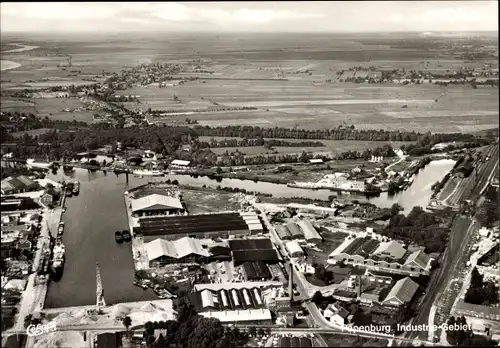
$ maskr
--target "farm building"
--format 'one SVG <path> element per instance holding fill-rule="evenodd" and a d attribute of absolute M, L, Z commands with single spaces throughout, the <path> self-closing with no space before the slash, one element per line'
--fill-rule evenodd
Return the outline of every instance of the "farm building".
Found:
<path fill-rule="evenodd" d="M 302 231 L 304 236 L 304 239 L 309 243 L 319 244 L 323 240 L 321 236 L 317 231 L 309 219 L 304 219 L 297 223 L 298 224 Z"/>
<path fill-rule="evenodd" d="M 151 267 L 160 267 L 174 263 L 192 263 L 196 262 L 200 263 L 206 261 L 210 255 L 208 251 L 202 247 L 201 242 L 193 238 L 185 237 L 175 241 L 169 241 L 161 239 L 157 239 L 145 244 L 145 248 L 147 253 L 149 265 Z"/>
<path fill-rule="evenodd" d="M 248 289 L 244 288 L 223 289 L 217 291 L 206 289 L 194 292 L 190 296 L 190 301 L 194 306 L 197 312 L 201 315 L 208 318 L 218 318 L 222 323 L 239 322 L 243 322 L 257 324 L 261 324 L 272 323 L 271 313 L 264 305 L 262 298 L 261 290 L 257 288 Z"/>
<path fill-rule="evenodd" d="M 406 277 L 396 282 L 396 283 L 387 296 L 383 301 L 383 304 L 387 305 L 396 306 L 400 306 L 409 303 L 412 299 L 417 291 L 419 287 L 419 285 L 408 277 Z"/>
<path fill-rule="evenodd" d="M 248 262 L 261 261 L 267 263 L 275 263 L 279 261 L 277 253 L 269 239 L 248 239 L 242 240 L 230 240 L 229 243 L 234 263 L 236 266 Z"/>
<path fill-rule="evenodd" d="M 322 159 L 310 159 L 309 162 L 311 164 L 322 164 L 324 163 Z"/>
<path fill-rule="evenodd" d="M 196 238 L 209 238 L 216 237 L 227 238 L 231 235 L 236 236 L 242 236 L 250 234 L 249 226 L 238 213 L 218 213 L 216 214 L 207 214 L 167 217 L 151 217 L 139 219 L 139 226 L 134 228 L 134 233 L 143 236 L 145 242 L 158 238 L 173 240 L 188 236 Z"/>
<path fill-rule="evenodd" d="M 245 278 L 246 281 L 263 280 L 268 280 L 271 278 L 271 274 L 265 263 L 261 261 L 257 261 L 255 262 L 244 262 L 242 266 Z"/>
<path fill-rule="evenodd" d="M 157 194 L 152 194 L 136 199 L 131 199 L 131 209 L 133 214 L 139 216 L 162 215 L 178 215 L 184 212 L 184 207 L 179 196 L 169 196 Z"/>
<path fill-rule="evenodd" d="M 290 241 L 285 244 L 287 250 L 292 258 L 302 257 L 304 256 L 304 252 L 302 248 L 300 246 L 297 241 L 293 240 L 295 241 Z"/>

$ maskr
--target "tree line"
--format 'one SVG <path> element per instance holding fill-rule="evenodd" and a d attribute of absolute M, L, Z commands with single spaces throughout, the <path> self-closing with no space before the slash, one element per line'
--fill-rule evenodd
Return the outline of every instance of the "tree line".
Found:
<path fill-rule="evenodd" d="M 213 148 L 236 147 L 243 147 L 264 146 L 270 149 L 274 147 L 325 147 L 324 143 L 317 141 L 304 141 L 292 142 L 284 140 L 274 139 L 266 140 L 260 136 L 255 139 L 251 139 L 245 138 L 240 140 L 233 138 L 217 140 L 213 138 L 208 142 L 204 141 L 200 141 L 200 147 Z"/>
<path fill-rule="evenodd" d="M 425 211 L 419 206 L 415 206 L 407 216 L 399 213 L 393 215 L 389 221 L 388 225 L 379 233 L 392 239 L 400 239 L 410 243 L 415 243 L 425 247 L 428 253 L 444 251 L 449 233 L 449 228 L 443 224 L 443 221 L 434 214 Z M 393 211 L 396 212 L 396 207 Z"/>
<path fill-rule="evenodd" d="M 234 126 L 214 127 L 197 125 L 193 128 L 199 136 L 226 137 L 236 137 L 254 139 L 258 137 L 267 138 L 321 140 L 347 140 L 370 141 L 417 141 L 422 140 L 425 144 L 430 143 L 435 144 L 443 142 L 462 141 L 474 141 L 475 137 L 471 134 L 455 133 L 422 133 L 403 131 L 369 130 L 364 130 L 356 129 L 354 125 L 346 126 L 340 126 L 336 128 L 327 129 L 309 130 L 294 128 L 277 127 L 271 128 L 264 128 L 256 126 Z"/>

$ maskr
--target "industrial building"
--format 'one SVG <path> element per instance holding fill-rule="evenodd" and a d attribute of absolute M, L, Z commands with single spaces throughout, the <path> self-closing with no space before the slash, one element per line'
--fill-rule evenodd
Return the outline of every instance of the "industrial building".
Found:
<path fill-rule="evenodd" d="M 192 293 L 190 297 L 191 302 L 199 314 L 208 318 L 218 318 L 222 323 L 237 322 L 243 322 L 257 324 L 272 324 L 272 318 L 270 310 L 266 308 L 259 288 L 234 288 L 232 289 L 222 289 L 217 291 L 206 289 Z"/>
<path fill-rule="evenodd" d="M 232 254 L 234 264 L 237 266 L 246 262 L 252 262 L 261 261 L 265 263 L 277 263 L 279 260 L 278 255 L 272 244 L 270 239 L 259 238 L 261 239 L 248 239 L 230 240 L 229 244 Z"/>
<path fill-rule="evenodd" d="M 298 224 L 301 229 L 303 233 L 304 239 L 309 243 L 320 244 L 323 240 L 323 239 L 319 233 L 317 231 L 309 219 L 304 219 L 300 221 L 299 220 Z"/>
<path fill-rule="evenodd" d="M 323 240 L 321 236 L 317 231 L 309 219 L 303 219 L 297 223 L 291 222 L 285 225 L 277 225 L 275 228 L 277 234 L 280 239 L 285 240 L 303 239 L 309 243 L 319 244 Z"/>
<path fill-rule="evenodd" d="M 139 198 L 135 199 L 131 199 L 130 207 L 133 215 L 138 216 L 165 215 L 179 215 L 185 212 L 184 204 L 183 205 L 179 195 L 174 196 L 170 196 L 157 194 L 152 194 Z"/>
<path fill-rule="evenodd" d="M 26 176 L 22 175 L 14 178 L 13 177 L 9 177 L 1 181 L 1 191 L 2 195 L 7 195 L 20 193 L 34 191 L 40 189 L 40 185 Z"/>
<path fill-rule="evenodd" d="M 401 306 L 406 304 L 410 302 L 413 298 L 419 287 L 419 285 L 408 277 L 406 277 L 396 282 L 382 303 L 386 305 L 397 306 Z"/>
<path fill-rule="evenodd" d="M 304 251 L 296 240 L 292 240 L 294 241 L 288 241 L 285 245 L 286 248 L 290 255 L 290 257 L 294 258 L 303 257 L 304 255 Z"/>
<path fill-rule="evenodd" d="M 145 243 L 145 248 L 147 253 L 149 265 L 151 267 L 160 267 L 174 263 L 202 263 L 207 261 L 210 255 L 210 253 L 202 246 L 200 241 L 193 238 L 185 237 L 175 241 L 156 239 L 148 243 Z"/>
<path fill-rule="evenodd" d="M 254 231 L 258 228 L 249 226 L 240 214 L 236 212 L 230 213 L 219 213 L 179 216 L 165 217 L 152 217 L 139 219 L 138 226 L 134 228 L 134 234 L 143 236 L 146 243 L 154 239 L 159 238 L 170 240 L 176 240 L 187 236 L 195 238 L 227 238 L 230 236 L 244 236 L 252 234 L 251 227 Z"/>
<path fill-rule="evenodd" d="M 364 268 L 376 271 L 412 276 L 428 275 L 431 268 L 431 258 L 422 250 L 411 252 L 402 247 L 399 243 L 394 241 L 388 242 L 381 242 L 375 239 L 368 237 L 360 237 L 362 238 L 347 239 L 329 255 L 328 263 L 335 264 L 339 262 L 356 267 Z"/>
<path fill-rule="evenodd" d="M 312 347 L 312 343 L 310 339 L 311 338 L 304 337 L 300 337 L 300 338 L 295 336 L 289 337 L 285 336 L 280 339 L 279 347 L 287 348 L 296 347 Z"/>
<path fill-rule="evenodd" d="M 267 280 L 271 279 L 271 274 L 265 263 L 259 260 L 255 262 L 244 262 L 242 265 L 244 276 L 246 281 Z"/>

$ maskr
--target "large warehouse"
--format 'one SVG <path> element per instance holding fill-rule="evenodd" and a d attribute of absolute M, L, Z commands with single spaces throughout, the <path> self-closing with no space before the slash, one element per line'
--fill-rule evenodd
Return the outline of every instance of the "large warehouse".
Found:
<path fill-rule="evenodd" d="M 275 228 L 277 234 L 280 239 L 285 240 L 303 239 L 309 243 L 317 244 L 321 243 L 323 239 L 317 231 L 309 219 L 303 219 L 297 223 L 291 222 L 285 225 L 277 225 Z"/>
<path fill-rule="evenodd" d="M 279 260 L 278 255 L 272 244 L 271 239 L 252 239 L 230 240 L 229 245 L 231 250 L 234 263 L 237 266 L 246 262 L 252 262 L 261 261 L 265 263 L 277 263 Z"/>
<path fill-rule="evenodd" d="M 232 213 L 220 213 L 180 216 L 141 218 L 138 227 L 134 227 L 134 234 L 141 235 L 144 237 L 144 241 L 147 242 L 159 238 L 170 240 L 176 240 L 187 236 L 195 238 L 227 238 L 230 236 L 243 236 L 251 234 L 251 228 L 256 229 L 249 225 L 239 213 L 236 212 Z"/>
<path fill-rule="evenodd" d="M 259 260 L 255 262 L 244 262 L 242 266 L 244 271 L 245 281 L 263 280 L 267 280 L 271 279 L 271 274 L 265 263 Z"/>
<path fill-rule="evenodd" d="M 206 261 L 210 255 L 208 251 L 203 248 L 199 240 L 193 238 L 185 237 L 175 241 L 159 239 L 144 244 L 147 253 L 149 265 L 151 267 L 161 267 L 167 264 L 178 263 L 192 263 L 196 262 L 200 263 Z"/>
<path fill-rule="evenodd" d="M 249 289 L 245 288 L 239 289 L 234 289 L 214 291 L 206 289 L 192 293 L 190 297 L 191 302 L 194 306 L 200 315 L 210 318 L 218 318 L 222 323 L 234 322 L 261 323 L 259 324 L 272 323 L 271 312 L 265 306 L 260 289 L 256 288 Z"/>
<path fill-rule="evenodd" d="M 152 194 L 139 198 L 135 199 L 131 199 L 130 207 L 132 212 L 135 216 L 167 215 L 178 215 L 184 213 L 185 210 L 183 205 L 179 196 L 171 196 L 156 194 Z"/>

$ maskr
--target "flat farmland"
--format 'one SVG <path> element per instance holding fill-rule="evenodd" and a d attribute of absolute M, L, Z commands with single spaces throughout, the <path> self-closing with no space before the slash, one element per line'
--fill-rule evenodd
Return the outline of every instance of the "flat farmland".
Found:
<path fill-rule="evenodd" d="M 196 108 L 205 109 L 209 112 L 190 113 L 188 118 L 197 120 L 201 125 L 217 126 L 234 125 L 256 125 L 264 127 L 292 127 L 296 125 L 300 128 L 311 129 L 332 128 L 342 124 L 354 124 L 361 129 L 374 129 L 456 132 L 467 132 L 498 127 L 498 102 L 497 89 L 473 89 L 469 86 L 454 86 L 445 88 L 432 85 L 410 86 L 377 86 L 346 84 L 325 84 L 303 83 L 303 81 L 260 81 L 208 80 L 204 83 L 197 81 L 162 89 L 158 96 L 152 89 L 145 93 L 155 94 L 140 105 L 156 108 L 160 105 L 167 109 L 191 111 Z M 224 111 L 210 111 L 213 105 L 232 107 L 254 107 L 258 110 Z M 186 114 L 180 115 L 168 115 L 162 122 L 182 121 L 186 118 Z M 174 94 L 179 98 L 180 102 L 176 102 L 172 99 Z M 135 94 L 144 95 L 143 90 Z"/>
<path fill-rule="evenodd" d="M 92 122 L 93 116 L 93 111 L 83 111 L 67 112 L 62 110 L 66 108 L 72 109 L 76 109 L 83 106 L 83 103 L 76 99 L 58 98 L 47 98 L 45 99 L 34 99 L 35 105 L 36 110 L 38 115 L 42 118 L 46 116 L 50 119 L 56 120 L 77 121 Z"/>
<path fill-rule="evenodd" d="M 138 87 L 116 93 L 141 95 L 141 104 L 125 103 L 132 109 L 157 109 L 174 110 L 176 114 L 166 116 L 158 122 L 176 124 L 183 123 L 187 116 L 203 125 L 217 126 L 234 125 L 257 125 L 263 127 L 297 127 L 307 129 L 333 128 L 343 124 L 352 124 L 361 129 L 411 130 L 422 132 L 469 132 L 498 127 L 498 88 L 473 88 L 469 85 L 442 87 L 434 85 L 413 86 L 353 84 L 337 82 L 337 71 L 358 66 L 390 69 L 425 70 L 443 72 L 469 67 L 480 68 L 486 64 L 498 64 L 490 59 L 468 62 L 457 59 L 452 52 L 402 48 L 354 35 L 344 35 L 337 40 L 327 36 L 254 35 L 220 36 L 208 34 L 199 36 L 173 35 L 166 37 L 118 36 L 111 40 L 78 37 L 58 40 L 56 44 L 50 39 L 44 41 L 41 37 L 30 43 L 41 48 L 16 54 L 3 54 L 1 58 L 23 64 L 18 68 L 2 72 L 2 89 L 63 85 L 84 83 L 83 79 L 95 78 L 105 72 L 114 72 L 143 63 L 183 63 L 185 68 L 178 78 L 197 76 L 198 80 L 170 86 L 161 89 L 156 86 Z M 223 107 L 252 107 L 256 110 L 219 111 Z M 53 117 L 76 119 L 74 114 L 56 114 L 51 112 Z M 60 67 L 66 64 L 70 55 L 73 67 Z M 371 75 L 375 73 L 359 71 L 356 76 Z M 200 68 L 210 73 L 199 73 Z"/>
<path fill-rule="evenodd" d="M 214 148 L 210 149 L 217 154 L 221 154 L 238 150 L 248 155 L 269 154 L 274 154 L 274 150 L 280 153 L 301 153 L 302 151 L 311 152 L 317 154 L 321 154 L 326 153 L 331 154 L 335 154 L 351 150 L 352 151 L 358 151 L 362 152 L 366 149 L 373 149 L 389 143 L 395 150 L 402 146 L 400 145 L 412 143 L 410 142 L 388 142 L 366 141 L 329 140 L 316 140 L 321 142 L 326 146 L 322 147 L 274 147 L 273 150 L 268 149 L 263 146 L 245 147 L 236 147 Z M 199 136 L 200 141 L 210 142 L 212 138 L 216 140 L 233 139 L 241 140 L 244 138 Z M 305 140 L 297 139 L 277 139 L 292 142 L 299 142 Z M 270 140 L 272 139 L 265 138 L 265 140 Z"/>

